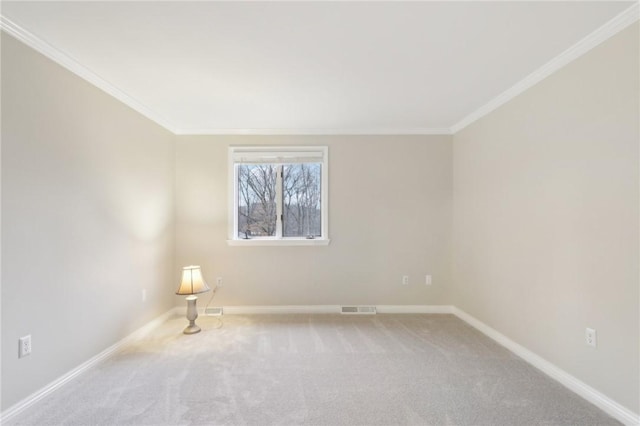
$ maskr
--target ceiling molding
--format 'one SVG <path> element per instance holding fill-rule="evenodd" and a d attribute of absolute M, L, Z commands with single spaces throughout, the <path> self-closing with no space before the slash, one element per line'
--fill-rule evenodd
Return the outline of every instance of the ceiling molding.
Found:
<path fill-rule="evenodd" d="M 12 36 L 65 68 L 128 106 L 147 118 L 153 121 L 170 132 L 175 133 L 175 127 L 165 119 L 146 106 L 113 85 L 96 74 L 65 53 L 49 44 L 40 38 L 31 33 L 10 19 L 0 14 L 0 30 Z"/>
<path fill-rule="evenodd" d="M 181 128 L 170 122 L 147 106 L 138 101 L 99 76 L 62 51 L 54 47 L 42 39 L 31 33 L 10 19 L 0 14 L 0 30 L 10 35 L 112 96 L 139 113 L 176 135 L 451 135 L 456 133 L 530 88 L 542 80 L 638 20 L 640 16 L 640 4 L 637 0 L 634 4 L 602 26 L 507 90 L 497 96 L 450 127 L 430 128 L 367 128 L 345 129 L 292 128 L 278 129 L 242 128 Z"/>
<path fill-rule="evenodd" d="M 12 36 L 105 92 L 154 122 L 176 135 L 451 135 L 451 128 L 411 128 L 389 129 L 372 128 L 358 129 L 253 129 L 180 129 L 175 126 L 146 106 L 99 76 L 68 55 L 25 29 L 10 19 L 0 14 L 0 30 Z"/>
<path fill-rule="evenodd" d="M 263 129 L 179 129 L 174 132 L 177 135 L 298 135 L 302 136 L 309 135 L 451 135 L 451 129 L 447 128 L 410 128 L 388 129 L 372 128 L 350 129 Z"/>
<path fill-rule="evenodd" d="M 636 2 L 624 11 L 556 57 L 526 77 L 522 80 L 458 122 L 450 128 L 453 135 L 517 96 L 587 52 L 640 19 L 640 3 Z"/>

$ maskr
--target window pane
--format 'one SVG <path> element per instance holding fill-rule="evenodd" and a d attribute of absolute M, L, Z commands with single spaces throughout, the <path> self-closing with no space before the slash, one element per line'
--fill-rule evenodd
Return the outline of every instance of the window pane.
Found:
<path fill-rule="evenodd" d="M 321 163 L 283 164 L 283 237 L 321 237 Z"/>
<path fill-rule="evenodd" d="M 245 164 L 237 165 L 238 187 L 238 238 L 245 238 L 271 236 L 275 236 L 276 232 L 276 182 L 277 166 L 270 164 L 260 164 L 254 165 Z"/>

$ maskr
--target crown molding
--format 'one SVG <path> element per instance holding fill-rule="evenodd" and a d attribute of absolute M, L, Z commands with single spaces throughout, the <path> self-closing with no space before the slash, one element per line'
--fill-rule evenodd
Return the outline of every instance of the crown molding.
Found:
<path fill-rule="evenodd" d="M 177 129 L 174 133 L 177 135 L 297 135 L 301 136 L 310 135 L 451 135 L 451 128 L 394 128 L 390 129 L 372 128 L 346 129 L 307 129 L 301 128 L 265 129 L 261 128 L 253 129 L 225 129 L 214 128 L 210 129 Z"/>
<path fill-rule="evenodd" d="M 635 3 L 587 36 L 538 69 L 513 86 L 496 97 L 480 108 L 468 115 L 451 127 L 451 133 L 454 134 L 501 106 L 584 54 L 637 21 L 640 17 L 640 2 Z"/>
<path fill-rule="evenodd" d="M 135 99 L 90 70 L 68 55 L 25 29 L 15 22 L 0 13 L 0 29 L 92 84 L 154 122 L 176 135 L 451 135 L 451 128 L 408 128 L 388 129 L 372 128 L 350 129 L 306 129 L 302 128 L 268 129 L 252 128 L 242 129 L 226 129 L 216 128 L 194 129 L 179 129 L 145 105 Z"/>
<path fill-rule="evenodd" d="M 282 129 L 236 128 L 227 129 L 215 128 L 178 128 L 148 107 L 127 94 L 82 65 L 70 56 L 39 38 L 5 16 L 0 14 L 0 29 L 117 99 L 144 116 L 176 135 L 352 135 L 452 135 L 493 111 L 582 55 L 635 22 L 640 18 L 640 2 L 634 4 L 599 28 L 501 94 L 450 127 L 432 128 L 392 128 L 324 129 L 286 128 Z"/>
<path fill-rule="evenodd" d="M 5 16 L 0 14 L 0 29 L 75 74 L 123 103 L 167 130 L 175 134 L 175 127 L 164 118 L 160 116 L 150 108 L 138 101 L 82 65 L 70 56 L 36 36 Z"/>

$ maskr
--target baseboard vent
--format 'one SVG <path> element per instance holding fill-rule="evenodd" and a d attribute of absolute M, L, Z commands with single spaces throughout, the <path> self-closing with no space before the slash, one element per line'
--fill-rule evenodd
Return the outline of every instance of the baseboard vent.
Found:
<path fill-rule="evenodd" d="M 376 307 L 374 306 L 342 306 L 341 309 L 341 314 L 367 314 L 372 315 L 376 314 Z"/>
<path fill-rule="evenodd" d="M 222 316 L 223 314 L 223 308 L 221 307 L 207 307 L 209 308 L 205 308 L 205 315 L 212 316 Z"/>

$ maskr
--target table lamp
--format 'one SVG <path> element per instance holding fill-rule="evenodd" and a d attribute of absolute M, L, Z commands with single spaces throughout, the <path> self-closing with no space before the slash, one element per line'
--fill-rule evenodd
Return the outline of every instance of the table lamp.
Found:
<path fill-rule="evenodd" d="M 187 295 L 187 319 L 189 320 L 189 324 L 184 330 L 184 334 L 194 334 L 201 331 L 200 327 L 195 324 L 195 321 L 198 316 L 196 306 L 197 294 L 209 291 L 211 289 L 204 280 L 201 271 L 200 266 L 187 266 L 183 268 L 181 282 L 176 294 L 181 295 Z"/>

